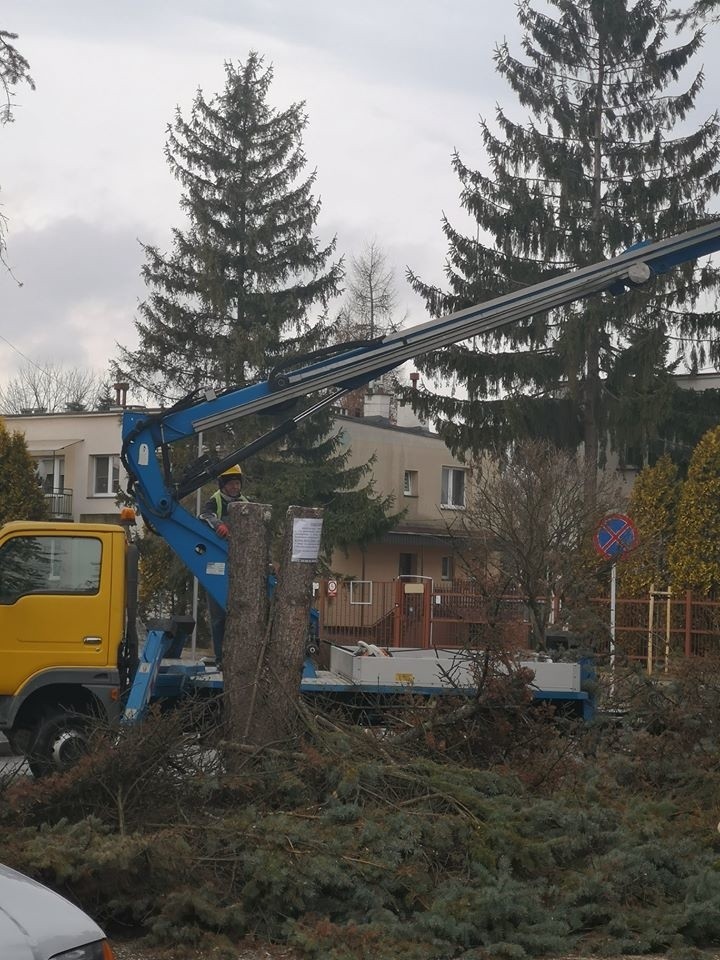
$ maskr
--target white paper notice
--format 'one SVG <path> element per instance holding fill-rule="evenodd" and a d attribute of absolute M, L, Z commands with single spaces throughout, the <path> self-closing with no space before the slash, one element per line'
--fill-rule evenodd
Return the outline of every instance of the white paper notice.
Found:
<path fill-rule="evenodd" d="M 293 518 L 292 561 L 307 562 L 313 562 L 318 561 L 322 528 L 322 518 Z"/>

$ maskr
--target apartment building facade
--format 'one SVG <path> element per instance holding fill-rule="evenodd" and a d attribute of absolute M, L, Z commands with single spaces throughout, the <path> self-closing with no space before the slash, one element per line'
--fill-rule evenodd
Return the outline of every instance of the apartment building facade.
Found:
<path fill-rule="evenodd" d="M 421 424 L 410 425 L 394 422 L 386 416 L 371 413 L 360 417 L 339 416 L 334 424 L 348 450 L 351 465 L 367 463 L 374 458 L 372 469 L 376 492 L 394 496 L 394 511 L 405 513 L 396 528 L 365 548 L 355 547 L 346 553 L 336 550 L 331 563 L 339 576 L 353 576 L 365 580 L 390 580 L 400 576 L 429 578 L 434 581 L 452 580 L 461 575 L 456 565 L 454 542 L 461 533 L 461 518 L 468 500 L 470 480 L 467 467 L 451 454 L 441 439 Z"/>
<path fill-rule="evenodd" d="M 468 473 L 466 467 L 450 453 L 440 438 L 417 420 L 410 410 L 396 405 L 389 394 L 364 394 L 355 416 L 340 410 L 334 424 L 348 450 L 350 465 L 373 462 L 372 471 L 377 494 L 394 496 L 395 510 L 405 512 L 397 528 L 363 550 L 356 546 L 347 553 L 338 549 L 332 559 L 332 570 L 341 577 L 390 580 L 402 575 L 451 580 L 460 573 L 454 568 L 452 527 L 456 529 L 468 497 Z M 37 470 L 52 518 L 60 520 L 115 522 L 118 518 L 116 499 L 118 488 L 126 488 L 127 478 L 119 458 L 123 408 L 119 406 L 108 411 L 53 413 L 29 413 L 2 417 L 8 430 L 22 433 Z"/>

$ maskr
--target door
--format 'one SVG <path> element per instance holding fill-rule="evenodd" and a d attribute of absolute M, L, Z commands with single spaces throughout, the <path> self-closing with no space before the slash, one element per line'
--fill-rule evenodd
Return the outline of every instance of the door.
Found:
<path fill-rule="evenodd" d="M 110 638 L 112 554 L 109 536 L 98 533 L 75 535 L 69 527 L 67 534 L 54 531 L 11 535 L 0 544 L 0 694 L 12 694 L 31 676 L 41 670 L 53 668 L 102 667 L 109 664 Z"/>
<path fill-rule="evenodd" d="M 398 647 L 427 648 L 430 644 L 430 606 L 432 587 L 432 579 L 414 577 L 410 580 L 401 578 L 396 581 L 396 613 L 394 643 Z"/>

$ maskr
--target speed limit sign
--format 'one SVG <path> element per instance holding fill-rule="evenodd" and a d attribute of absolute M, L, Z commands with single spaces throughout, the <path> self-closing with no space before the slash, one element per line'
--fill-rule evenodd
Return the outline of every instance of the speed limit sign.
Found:
<path fill-rule="evenodd" d="M 337 595 L 337 581 L 333 579 L 327 580 L 327 593 L 328 597 Z"/>

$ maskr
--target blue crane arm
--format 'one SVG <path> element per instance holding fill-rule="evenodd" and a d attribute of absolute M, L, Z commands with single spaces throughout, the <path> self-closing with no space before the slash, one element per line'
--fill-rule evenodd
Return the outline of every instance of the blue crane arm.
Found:
<path fill-rule="evenodd" d="M 664 240 L 639 244 L 617 257 L 564 274 L 480 304 L 359 345 L 341 345 L 297 361 L 301 365 L 276 370 L 268 380 L 247 387 L 187 398 L 171 409 L 154 414 L 127 410 L 123 417 L 123 460 L 137 504 L 144 520 L 161 535 L 206 588 L 223 606 L 226 602 L 227 579 L 224 575 L 227 545 L 183 507 L 179 500 L 228 467 L 287 434 L 299 421 L 340 396 L 414 357 L 602 292 L 618 293 L 645 284 L 654 276 L 720 250 L 720 221 L 714 221 L 694 230 Z M 322 391 L 332 391 L 313 405 L 238 452 L 213 463 L 205 458 L 186 478 L 174 479 L 168 450 L 172 444 L 209 429 L 249 415 L 269 413 L 303 397 Z"/>

